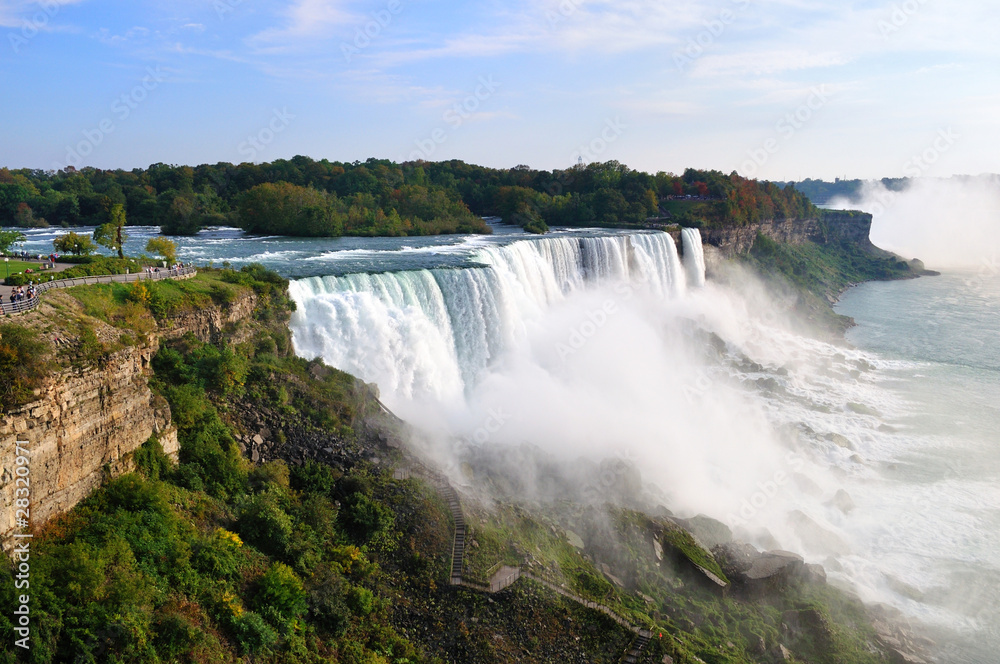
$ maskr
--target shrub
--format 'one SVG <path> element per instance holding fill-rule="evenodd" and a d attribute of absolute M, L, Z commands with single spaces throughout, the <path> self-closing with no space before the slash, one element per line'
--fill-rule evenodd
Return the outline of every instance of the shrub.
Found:
<path fill-rule="evenodd" d="M 242 654 L 247 655 L 267 655 L 278 641 L 279 637 L 275 631 L 259 614 L 252 611 L 247 611 L 232 620 L 231 624 L 233 635 L 240 647 Z"/>
<path fill-rule="evenodd" d="M 205 486 L 203 479 L 204 471 L 200 465 L 196 463 L 187 463 L 179 465 L 173 474 L 172 481 L 176 485 L 191 491 L 204 491 Z"/>
<path fill-rule="evenodd" d="M 243 539 L 262 551 L 276 555 L 284 555 L 288 548 L 293 528 L 291 519 L 287 513 L 283 511 L 272 494 L 258 494 L 247 501 L 240 514 L 236 527 Z"/>
<path fill-rule="evenodd" d="M 137 469 L 151 480 L 157 480 L 168 475 L 172 466 L 170 459 L 164 452 L 159 440 L 154 436 L 148 440 L 135 452 L 134 457 Z"/>
<path fill-rule="evenodd" d="M 273 564 L 261 578 L 258 583 L 255 598 L 256 604 L 261 611 L 268 609 L 286 622 L 302 616 L 307 610 L 307 595 L 303 587 L 302 582 L 292 569 L 283 563 L 278 562 Z"/>
<path fill-rule="evenodd" d="M 0 412 L 7 412 L 34 399 L 33 392 L 43 384 L 52 365 L 48 359 L 49 345 L 40 339 L 35 331 L 13 324 L 0 325 Z"/>
<path fill-rule="evenodd" d="M 383 504 L 363 493 L 354 493 L 346 502 L 345 509 L 341 510 L 340 515 L 344 528 L 355 541 L 360 544 L 365 544 L 375 539 L 393 527 L 394 521 L 392 512 Z"/>
<path fill-rule="evenodd" d="M 349 607 L 355 614 L 363 617 L 369 615 L 374 609 L 374 605 L 375 601 L 373 593 L 368 589 L 358 586 L 353 586 L 347 591 L 346 602 Z"/>
<path fill-rule="evenodd" d="M 306 493 L 318 493 L 330 496 L 337 481 L 329 466 L 310 460 L 303 465 L 292 468 L 291 473 L 291 485 L 294 489 Z"/>
<path fill-rule="evenodd" d="M 249 479 L 251 484 L 254 488 L 261 489 L 271 486 L 286 490 L 289 486 L 289 470 L 286 464 L 282 461 L 272 461 L 255 467 L 250 473 Z"/>
<path fill-rule="evenodd" d="M 239 548 L 233 546 L 217 536 L 215 536 L 196 547 L 192 560 L 193 567 L 200 572 L 213 578 L 235 579 L 238 575 L 240 558 Z"/>

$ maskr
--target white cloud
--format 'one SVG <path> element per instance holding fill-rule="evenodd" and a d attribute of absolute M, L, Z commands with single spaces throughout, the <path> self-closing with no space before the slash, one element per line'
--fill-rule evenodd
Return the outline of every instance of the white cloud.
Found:
<path fill-rule="evenodd" d="M 17 28 L 24 27 L 26 23 L 40 31 L 50 31 L 55 29 L 51 24 L 62 8 L 69 5 L 77 4 L 86 0 L 8 0 L 0 3 L 0 27 Z"/>
<path fill-rule="evenodd" d="M 849 63 L 852 59 L 845 54 L 836 52 L 811 52 L 804 50 L 768 50 L 756 52 L 742 52 L 723 55 L 708 55 L 698 60 L 693 70 L 695 76 L 752 76 L 770 75 L 806 69 L 833 67 Z"/>
<path fill-rule="evenodd" d="M 310 41 L 332 37 L 335 28 L 357 24 L 362 18 L 344 8 L 345 0 L 296 0 L 284 14 L 285 25 L 277 28 L 270 28 L 251 37 L 250 43 L 261 50 L 282 51 L 305 45 L 300 40 Z"/>

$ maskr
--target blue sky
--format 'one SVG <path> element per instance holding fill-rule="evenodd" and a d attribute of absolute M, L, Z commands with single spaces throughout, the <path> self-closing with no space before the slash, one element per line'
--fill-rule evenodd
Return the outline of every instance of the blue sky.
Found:
<path fill-rule="evenodd" d="M 584 161 L 616 159 L 636 168 L 679 172 L 690 165 L 770 179 L 970 174 L 1000 171 L 1000 4 L 965 0 L 848 1 L 788 0 L 552 0 L 464 3 L 424 0 L 174 0 L 170 2 L 77 0 L 0 0 L 1 166 L 53 169 L 66 164 L 130 168 L 154 163 L 259 162 L 301 154 L 334 160 L 454 158 L 502 168 L 523 164 L 549 169 Z"/>

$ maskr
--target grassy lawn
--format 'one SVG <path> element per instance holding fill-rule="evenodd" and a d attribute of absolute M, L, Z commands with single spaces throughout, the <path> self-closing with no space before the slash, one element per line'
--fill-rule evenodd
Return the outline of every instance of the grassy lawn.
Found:
<path fill-rule="evenodd" d="M 67 291 L 84 305 L 84 313 L 119 327 L 135 329 L 139 319 L 151 314 L 156 318 L 162 318 L 182 312 L 206 307 L 215 304 L 226 304 L 236 299 L 241 290 L 250 290 L 243 286 L 225 282 L 220 272 L 202 269 L 194 278 L 179 280 L 168 279 L 154 282 L 144 281 L 137 285 L 120 283 L 78 286 Z M 139 326 L 145 331 L 149 324 Z"/>
<path fill-rule="evenodd" d="M 26 262 L 12 259 L 4 265 L 6 266 L 0 266 L 1 274 L 5 277 L 8 275 L 7 271 L 9 268 L 9 274 L 13 274 L 24 271 L 26 269 L 30 269 L 34 272 L 40 272 L 39 267 L 42 263 L 41 261 L 32 261 Z"/>

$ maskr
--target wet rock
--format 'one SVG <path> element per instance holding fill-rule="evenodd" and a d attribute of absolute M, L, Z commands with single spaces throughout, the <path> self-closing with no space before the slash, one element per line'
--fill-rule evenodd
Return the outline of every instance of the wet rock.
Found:
<path fill-rule="evenodd" d="M 806 583 L 821 585 L 826 584 L 827 580 L 826 570 L 822 565 L 816 564 L 804 564 L 801 572 L 802 578 Z"/>
<path fill-rule="evenodd" d="M 833 498 L 828 504 L 829 504 L 835 507 L 845 514 L 850 513 L 855 508 L 855 504 L 849 494 L 843 489 L 839 489 L 836 493 Z"/>
<path fill-rule="evenodd" d="M 751 566 L 747 571 L 745 577 L 750 581 L 759 581 L 780 579 L 786 580 L 800 570 L 804 562 L 800 555 L 790 552 L 780 550 L 764 552 L 754 559 Z"/>
<path fill-rule="evenodd" d="M 733 535 L 731 529 L 723 523 L 706 515 L 700 514 L 692 518 L 684 520 L 682 524 L 700 543 L 708 549 L 712 549 L 716 546 L 733 542 Z"/>
<path fill-rule="evenodd" d="M 754 560 L 761 554 L 755 547 L 745 542 L 734 541 L 729 543 L 714 547 L 712 551 L 724 572 L 730 579 L 735 581 L 744 579 L 746 573 L 752 566 Z"/>
<path fill-rule="evenodd" d="M 882 415 L 875 409 L 867 405 L 855 402 L 849 402 L 846 406 L 847 410 L 859 414 L 877 417 Z"/>
<path fill-rule="evenodd" d="M 802 493 L 813 496 L 818 496 L 822 494 L 822 490 L 819 485 L 807 476 L 802 473 L 793 473 L 792 478 L 795 483 L 798 490 Z"/>
<path fill-rule="evenodd" d="M 848 545 L 836 534 L 817 523 L 809 516 L 798 510 L 794 510 L 789 514 L 788 519 L 789 524 L 810 550 L 822 553 L 832 553 L 836 555 L 843 555 L 850 552 Z"/>
<path fill-rule="evenodd" d="M 824 438 L 840 447 L 853 451 L 856 449 L 852 442 L 847 437 L 837 433 L 829 433 L 824 435 Z"/>

